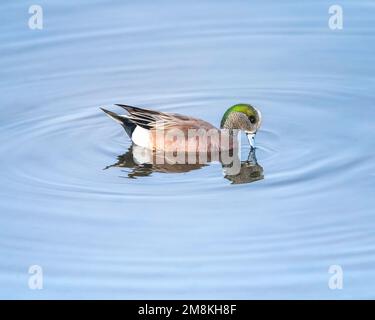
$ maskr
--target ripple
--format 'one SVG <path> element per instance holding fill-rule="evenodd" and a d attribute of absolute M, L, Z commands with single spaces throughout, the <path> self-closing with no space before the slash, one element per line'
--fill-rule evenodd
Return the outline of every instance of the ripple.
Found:
<path fill-rule="evenodd" d="M 41 190 L 50 194 L 62 194 L 76 197 L 77 193 L 97 196 L 125 197 L 120 187 L 131 182 L 115 178 L 123 176 L 124 171 L 115 170 L 110 173 L 101 170 L 116 157 L 121 149 L 126 150 L 129 145 L 129 140 L 121 130 L 103 116 L 97 106 L 82 107 L 79 112 L 65 114 L 62 109 L 58 114 L 35 116 L 23 118 L 5 125 L 2 129 L 7 135 L 7 141 L 1 145 L 2 152 L 10 154 L 5 162 L 10 166 L 4 177 L 17 188 L 29 186 L 37 193 Z M 273 115 L 271 107 L 281 97 L 300 96 L 309 97 L 306 91 L 290 91 L 281 89 L 267 90 L 268 100 L 264 102 L 265 123 L 259 134 L 258 141 L 258 160 L 266 166 L 267 183 L 264 188 L 289 188 L 295 184 L 305 184 L 313 180 L 320 180 L 320 184 L 313 185 L 315 192 L 333 186 L 340 182 L 330 179 L 324 180 L 325 175 L 345 173 L 347 177 L 357 172 L 361 163 L 360 155 L 351 154 L 345 145 L 351 144 L 350 140 L 332 140 L 335 145 L 335 153 L 330 153 L 325 143 L 306 145 L 306 137 L 317 136 L 313 129 L 305 128 L 303 134 L 292 138 L 283 131 L 292 129 L 292 133 L 302 129 L 302 124 L 307 120 L 301 114 L 298 120 L 294 117 L 297 106 L 289 105 L 285 113 Z M 214 97 L 214 92 L 199 90 L 195 92 L 189 91 L 176 94 L 170 97 L 166 96 L 155 97 L 155 100 L 164 100 L 165 108 L 155 107 L 158 109 L 189 114 L 189 110 L 200 110 L 202 103 L 215 104 L 218 97 L 208 100 L 202 97 Z M 154 187 L 166 181 L 188 190 L 203 178 L 192 174 L 162 176 L 158 174 L 159 182 L 142 182 L 144 186 Z M 200 184 L 196 192 L 218 192 L 217 188 L 212 185 L 217 183 L 221 169 L 215 166 L 210 170 L 203 169 L 205 184 Z M 310 108 L 308 117 L 321 117 L 322 109 Z M 150 197 L 152 192 L 139 194 L 127 191 L 127 197 Z M 262 95 L 265 89 L 259 88 L 250 88 L 255 98 Z M 190 103 L 173 102 L 190 98 Z M 22 166 L 13 165 L 23 159 Z M 318 137 L 322 141 L 332 138 Z M 248 148 L 246 144 L 243 155 L 247 153 Z M 284 137 L 289 137 L 286 145 Z M 16 144 L 23 148 L 14 148 Z M 224 191 L 226 184 L 221 184 Z M 244 90 L 237 88 L 238 93 Z M 30 153 L 34 156 L 28 159 Z"/>

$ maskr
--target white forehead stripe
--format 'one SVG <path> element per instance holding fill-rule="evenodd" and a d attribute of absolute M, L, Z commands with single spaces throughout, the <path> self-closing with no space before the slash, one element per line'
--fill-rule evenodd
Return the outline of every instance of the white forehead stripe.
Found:
<path fill-rule="evenodd" d="M 261 126 L 262 120 L 262 115 L 260 111 L 256 108 L 254 108 L 257 112 L 259 117 L 258 128 Z"/>

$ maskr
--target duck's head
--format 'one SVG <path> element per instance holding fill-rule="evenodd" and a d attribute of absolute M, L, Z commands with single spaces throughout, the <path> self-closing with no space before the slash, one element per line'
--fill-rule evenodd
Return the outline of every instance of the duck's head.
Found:
<path fill-rule="evenodd" d="M 254 142 L 257 131 L 260 128 L 262 119 L 260 111 L 255 108 L 249 104 L 237 104 L 229 108 L 226 112 L 225 112 L 221 121 L 221 129 L 236 129 L 241 130 L 245 132 L 248 138 L 251 147 L 254 147 Z"/>

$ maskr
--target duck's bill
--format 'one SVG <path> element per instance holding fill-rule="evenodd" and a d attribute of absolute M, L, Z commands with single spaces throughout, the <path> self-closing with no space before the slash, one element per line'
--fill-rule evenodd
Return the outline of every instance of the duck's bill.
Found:
<path fill-rule="evenodd" d="M 255 135 L 257 134 L 253 133 L 246 133 L 249 143 L 252 148 L 255 148 Z"/>

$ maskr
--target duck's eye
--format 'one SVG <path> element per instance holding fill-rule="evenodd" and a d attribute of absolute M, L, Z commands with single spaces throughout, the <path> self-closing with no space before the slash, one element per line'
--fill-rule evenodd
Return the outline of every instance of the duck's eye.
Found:
<path fill-rule="evenodd" d="M 250 116 L 249 119 L 252 124 L 253 124 L 257 121 L 256 120 L 255 116 Z"/>

